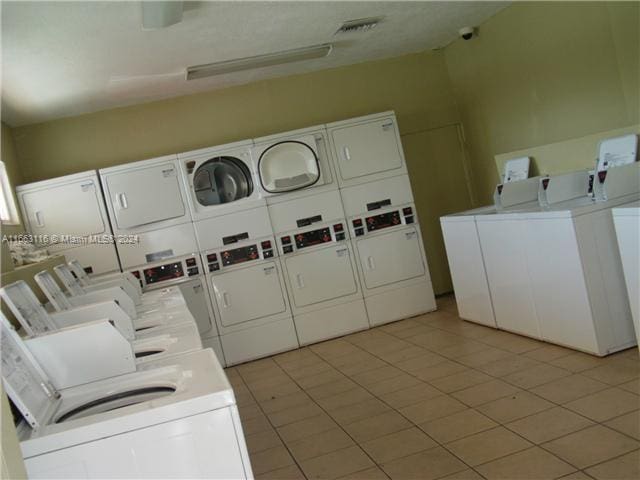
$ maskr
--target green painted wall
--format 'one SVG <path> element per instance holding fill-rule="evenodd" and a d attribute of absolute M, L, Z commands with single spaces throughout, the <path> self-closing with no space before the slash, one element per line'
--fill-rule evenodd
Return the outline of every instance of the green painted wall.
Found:
<path fill-rule="evenodd" d="M 459 39 L 445 49 L 445 58 L 466 134 L 474 183 L 481 203 L 488 203 L 498 178 L 494 155 L 580 137 L 633 125 L 639 123 L 640 93 L 639 68 L 640 56 L 640 3 L 592 2 L 516 2 L 480 26 L 478 38 L 466 42 Z M 595 152 L 584 163 L 585 169 L 593 164 Z M 556 169 L 561 172 L 564 167 L 560 163 Z"/>

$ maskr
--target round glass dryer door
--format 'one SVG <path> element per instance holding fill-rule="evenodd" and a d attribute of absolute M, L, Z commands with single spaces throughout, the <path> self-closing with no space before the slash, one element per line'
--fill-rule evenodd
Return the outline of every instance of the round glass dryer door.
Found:
<path fill-rule="evenodd" d="M 203 206 L 219 205 L 236 201 L 250 196 L 253 191 L 253 184 L 250 171 L 244 162 L 234 157 L 222 156 L 205 161 L 195 172 L 193 182 L 197 200 Z"/>
<path fill-rule="evenodd" d="M 308 144 L 292 140 L 277 143 L 269 147 L 261 154 L 258 165 L 259 176 L 263 189 L 270 193 L 281 193 L 301 189 L 315 184 L 320 179 L 320 168 L 316 153 Z"/>

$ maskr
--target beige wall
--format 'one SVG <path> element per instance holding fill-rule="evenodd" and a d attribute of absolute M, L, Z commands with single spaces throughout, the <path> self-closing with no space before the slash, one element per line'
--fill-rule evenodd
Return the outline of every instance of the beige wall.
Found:
<path fill-rule="evenodd" d="M 629 126 L 639 122 L 640 3 L 606 3 L 527 2 L 514 4 L 496 15 L 480 27 L 478 38 L 467 42 L 458 40 L 445 49 L 445 58 L 467 138 L 473 178 L 481 203 L 488 203 L 498 177 L 494 155 L 505 153 Z M 581 165 L 585 168 L 592 166 L 595 156 L 595 151 Z M 567 169 L 559 162 L 546 173 Z"/>
<path fill-rule="evenodd" d="M 395 110 L 404 144 L 411 142 L 405 154 L 416 192 L 432 189 L 433 170 L 448 167 L 459 170 L 461 161 L 459 140 L 440 127 L 456 125 L 459 121 L 442 53 L 425 52 L 390 59 L 266 81 L 215 91 L 17 128 L 13 130 L 25 181 L 29 182 L 207 146 L 215 145 L 387 110 Z M 452 290 L 448 268 L 444 254 L 438 217 L 459 207 L 470 208 L 467 192 L 467 183 L 451 176 L 437 179 L 444 191 L 463 191 L 462 202 L 456 198 L 449 204 L 446 196 L 432 202 L 433 195 L 416 194 L 418 212 L 421 216 L 429 263 L 433 273 L 435 290 L 440 293 Z"/>

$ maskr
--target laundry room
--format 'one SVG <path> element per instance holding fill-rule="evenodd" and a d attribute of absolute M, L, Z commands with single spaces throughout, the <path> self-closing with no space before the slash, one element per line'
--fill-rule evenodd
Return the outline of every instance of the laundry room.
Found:
<path fill-rule="evenodd" d="M 0 354 L 2 358 L 2 478 L 142 478 L 435 480 L 440 479 L 639 479 L 640 475 L 640 15 L 639 2 L 359 1 L 0 1 L 0 142 Z"/>

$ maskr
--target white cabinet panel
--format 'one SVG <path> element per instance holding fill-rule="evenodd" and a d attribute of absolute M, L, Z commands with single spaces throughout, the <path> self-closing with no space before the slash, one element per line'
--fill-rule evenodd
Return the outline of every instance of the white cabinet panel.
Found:
<path fill-rule="evenodd" d="M 277 266 L 273 261 L 254 266 L 236 270 L 219 275 L 211 276 L 211 281 L 220 313 L 222 325 L 226 327 L 281 313 L 287 309 L 280 280 L 280 273 Z"/>
<path fill-rule="evenodd" d="M 477 225 L 481 245 L 484 256 L 487 275 L 497 324 L 499 328 L 539 338 L 540 334 L 533 296 L 531 289 L 526 254 L 526 241 L 524 229 L 524 222 L 505 220 L 478 221 Z"/>
<path fill-rule="evenodd" d="M 142 168 L 121 171 L 117 173 L 108 174 L 105 178 L 109 197 L 115 216 L 115 222 L 118 229 L 130 229 L 144 225 L 180 217 L 186 214 L 186 210 L 180 187 L 180 180 L 178 172 L 173 163 L 165 163 Z"/>
<path fill-rule="evenodd" d="M 357 248 L 364 275 L 365 287 L 370 289 L 425 275 L 418 234 L 414 228 L 408 228 L 374 236 L 357 241 Z"/>
<path fill-rule="evenodd" d="M 529 244 L 528 253 L 528 262 L 532 288 L 539 320 L 542 338 L 554 342 L 593 352 L 598 351 L 592 315 L 579 248 L 572 219 L 549 219 L 541 221 L 530 220 L 526 224 L 526 233 Z"/>
<path fill-rule="evenodd" d="M 397 126 L 393 118 L 383 118 L 364 123 L 333 129 L 331 133 L 336 156 L 339 174 L 343 180 L 355 179 L 355 178 L 403 168 L 403 158 L 401 146 L 398 142 Z"/>
<path fill-rule="evenodd" d="M 460 317 L 472 321 L 486 325 L 496 327 L 492 303 L 488 285 L 482 252 L 474 219 L 470 216 L 469 220 L 463 221 L 458 220 L 454 221 L 442 220 L 441 224 L 451 276 L 454 288 L 456 301 Z"/>
<path fill-rule="evenodd" d="M 78 236 L 107 233 L 101 206 L 102 199 L 100 189 L 95 180 L 91 179 L 84 180 L 80 179 L 63 185 L 55 185 L 47 188 L 19 193 L 27 229 L 33 234 L 64 234 Z"/>
<path fill-rule="evenodd" d="M 287 270 L 294 302 L 297 307 L 305 306 L 349 295 L 356 293 L 358 289 L 348 247 L 344 245 L 317 250 L 304 254 L 300 254 L 293 257 L 285 258 Z"/>

